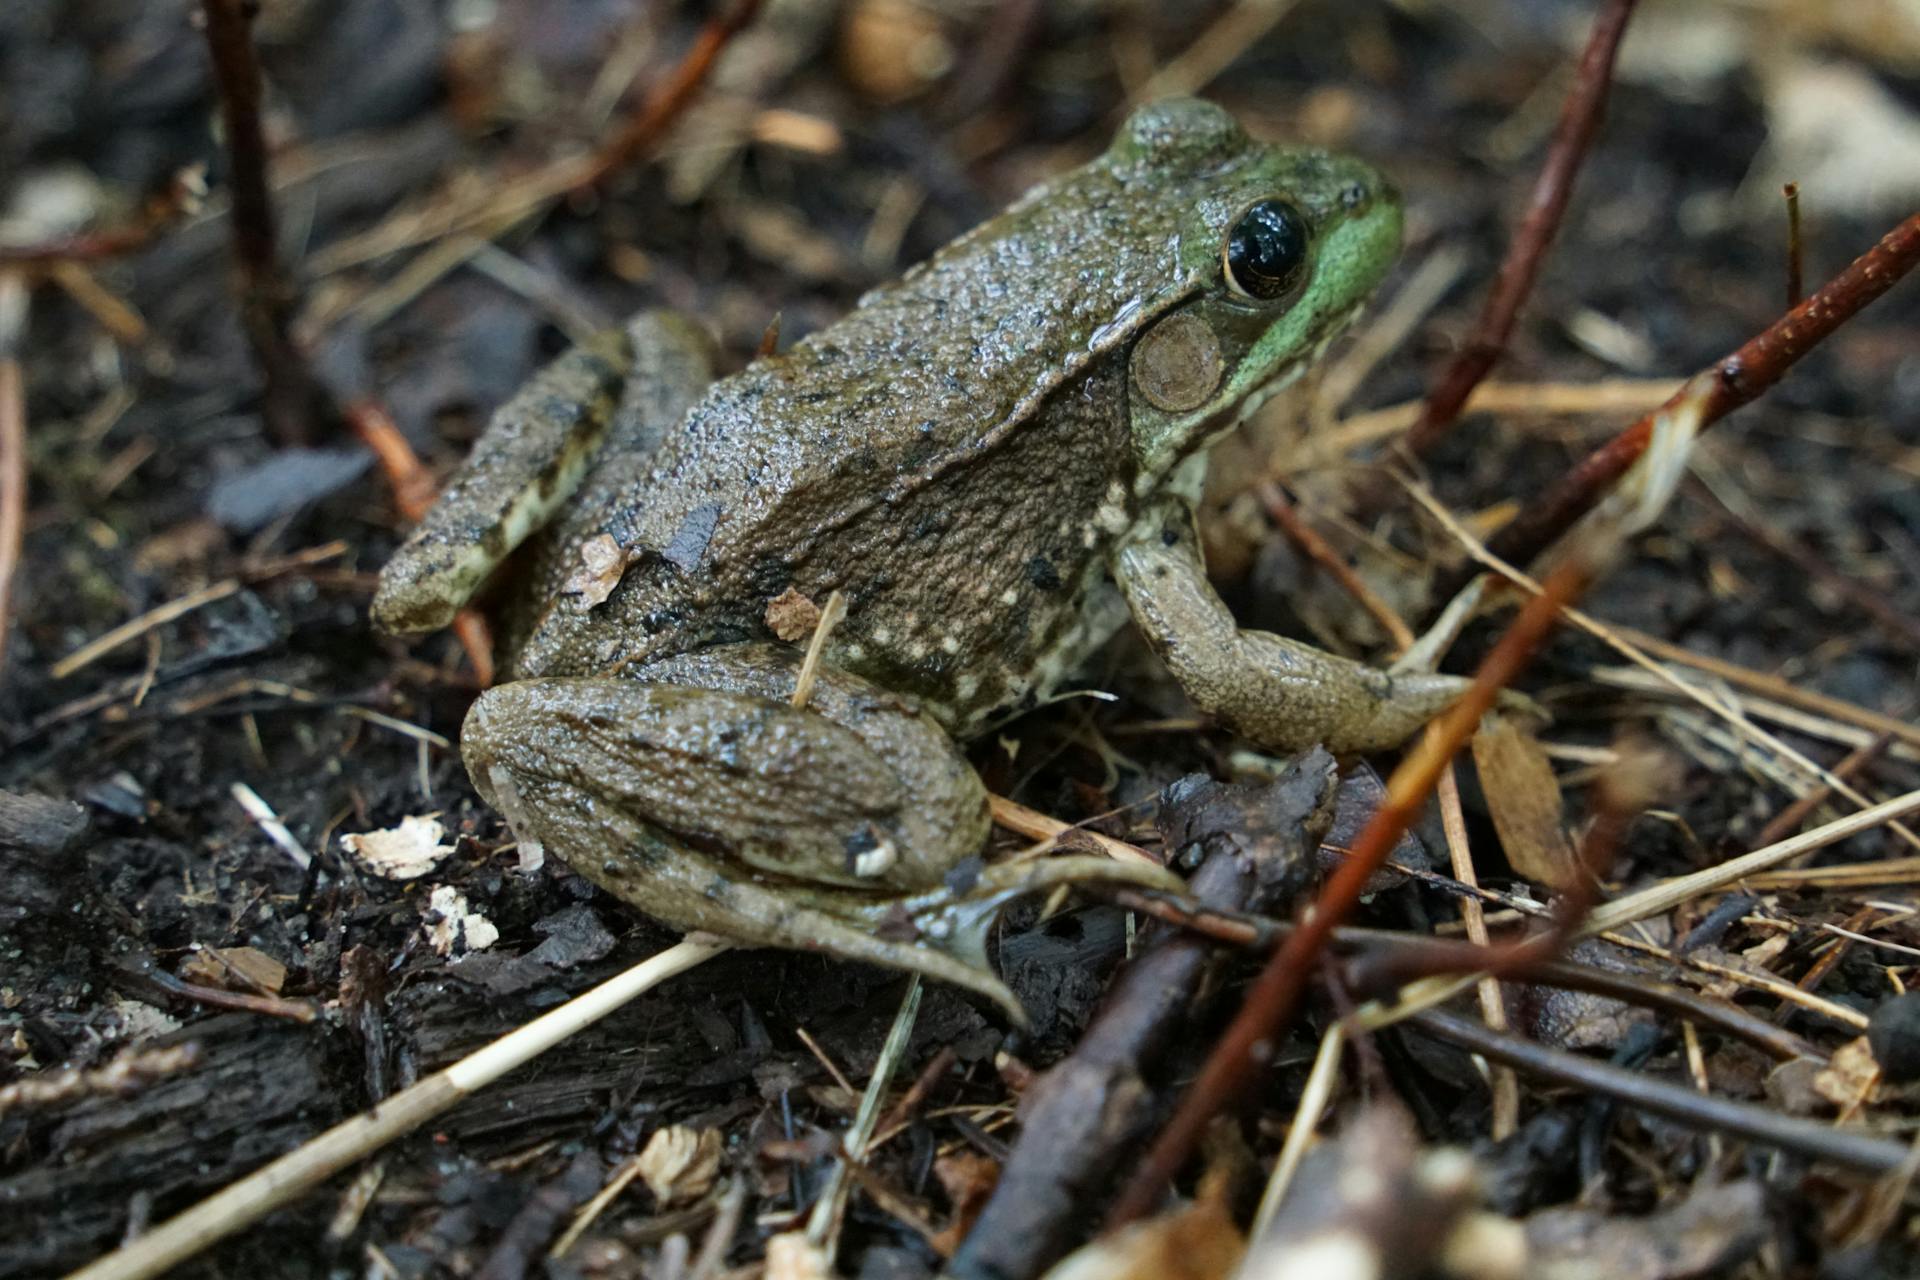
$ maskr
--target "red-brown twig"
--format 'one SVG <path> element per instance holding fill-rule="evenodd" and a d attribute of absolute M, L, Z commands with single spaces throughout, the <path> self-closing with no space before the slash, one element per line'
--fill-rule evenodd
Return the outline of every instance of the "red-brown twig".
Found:
<path fill-rule="evenodd" d="M 704 82 L 718 56 L 739 32 L 755 19 L 762 0 L 739 0 L 728 10 L 708 22 L 664 84 L 654 91 L 623 128 L 594 154 L 574 183 L 576 187 L 596 186 L 617 170 L 627 166 L 658 141 L 669 126 L 678 119 Z"/>
<path fill-rule="evenodd" d="M 1627 828 L 1652 799 L 1646 769 L 1633 762 L 1603 774 L 1595 794 L 1594 818 L 1577 850 L 1570 889 L 1557 899 L 1544 927 L 1506 942 L 1458 947 L 1438 939 L 1424 939 L 1410 945 L 1385 948 L 1363 956 L 1348 966 L 1347 981 L 1356 998 L 1381 998 L 1418 978 L 1455 973 L 1484 973 L 1494 978 L 1507 978 L 1552 962 L 1564 949 L 1598 899 L 1602 879 L 1610 867 Z"/>
<path fill-rule="evenodd" d="M 1749 849 L 1765 847 L 1796 833 L 1815 810 L 1833 798 L 1834 790 L 1832 784 L 1822 781 L 1775 814 L 1752 840 Z M 1831 777 L 1849 783 L 1854 775 L 1877 759 L 1893 743 L 1893 734 L 1882 732 L 1855 750 L 1832 768 Z"/>
<path fill-rule="evenodd" d="M 1894 285 L 1920 261 L 1920 215 L 1912 215 L 1812 295 L 1713 367 L 1715 383 L 1704 404 L 1699 427 L 1704 430 L 1733 410 L 1753 400 L 1780 379 L 1795 362 L 1847 320 Z M 1511 564 L 1524 564 L 1584 515 L 1640 456 L 1651 437 L 1653 420 L 1695 389 L 1691 379 L 1672 401 L 1642 418 L 1587 456 L 1538 502 L 1525 509 L 1490 541 L 1491 553 Z"/>
<path fill-rule="evenodd" d="M 1581 592 L 1591 573 L 1578 557 L 1570 559 L 1546 579 L 1540 594 L 1529 600 L 1482 664 L 1468 690 L 1434 724 L 1392 775 L 1384 802 L 1353 843 L 1351 855 L 1329 879 L 1306 922 L 1294 930 L 1272 956 L 1231 1025 L 1107 1218 L 1108 1229 L 1124 1225 L 1150 1211 L 1216 1113 L 1235 1101 L 1285 1029 L 1298 1006 L 1332 931 L 1357 905 L 1369 881 L 1411 823 L 1442 770 L 1549 633 L 1562 606 Z"/>
<path fill-rule="evenodd" d="M 195 164 L 175 172 L 164 190 L 148 198 L 139 214 L 123 226 L 83 232 L 27 245 L 0 245 L 0 266 L 42 267 L 61 262 L 96 261 L 135 252 L 151 243 L 158 235 L 197 210 L 205 193 L 204 168 Z"/>
<path fill-rule="evenodd" d="M 20 560 L 24 536 L 26 493 L 26 422 L 23 373 L 17 356 L 18 332 L 25 323 L 26 287 L 14 273 L 0 271 L 0 671 L 4 671 L 8 635 L 11 625 L 11 590 Z"/>
<path fill-rule="evenodd" d="M 1804 248 L 1798 183 L 1789 182 L 1784 185 L 1783 192 L 1787 218 L 1787 305 L 1790 309 L 1799 305 L 1804 297 Z"/>
<path fill-rule="evenodd" d="M 204 24 L 220 100 L 229 163 L 230 215 L 236 261 L 239 269 L 242 320 L 264 378 L 262 413 L 271 433 L 282 443 L 301 443 L 314 437 L 316 421 L 326 415 L 328 401 L 289 332 L 296 294 L 277 258 L 274 210 L 268 184 L 268 156 L 261 125 L 262 78 L 251 34 L 252 7 L 247 0 L 203 0 Z"/>
<path fill-rule="evenodd" d="M 1268 479 L 1255 484 L 1253 491 L 1277 526 L 1306 555 L 1333 578 L 1368 614 L 1393 642 L 1397 652 L 1412 647 L 1415 638 L 1406 624 L 1359 576 L 1338 552 L 1302 517 L 1277 484 Z"/>
<path fill-rule="evenodd" d="M 1595 20 L 1574 85 L 1565 102 L 1548 155 L 1532 190 L 1527 214 L 1514 238 L 1472 336 L 1435 383 L 1404 445 L 1416 455 L 1426 452 L 1451 427 L 1474 387 L 1484 378 L 1504 351 L 1520 307 L 1530 293 L 1540 265 L 1564 215 L 1573 183 L 1603 114 L 1616 53 L 1636 0 L 1609 0 Z"/>

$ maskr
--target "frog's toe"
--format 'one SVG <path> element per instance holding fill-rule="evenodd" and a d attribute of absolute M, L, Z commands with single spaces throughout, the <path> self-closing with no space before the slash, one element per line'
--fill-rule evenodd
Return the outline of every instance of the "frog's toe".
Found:
<path fill-rule="evenodd" d="M 1015 899 L 1060 887 L 1107 883 L 1184 893 L 1186 884 L 1178 875 L 1156 864 L 1129 862 L 1094 856 L 1065 856 L 1052 858 L 994 864 L 970 873 L 950 873 L 948 886 L 907 906 L 913 934 L 919 945 L 936 950 L 979 973 L 992 974 L 987 955 L 988 938 L 1000 912 Z"/>

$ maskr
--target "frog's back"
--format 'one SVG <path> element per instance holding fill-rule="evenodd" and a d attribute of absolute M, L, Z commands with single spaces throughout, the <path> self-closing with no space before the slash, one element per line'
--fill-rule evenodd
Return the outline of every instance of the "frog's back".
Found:
<path fill-rule="evenodd" d="M 871 292 L 845 319 L 715 384 L 666 438 L 645 477 L 611 466 L 590 477 L 551 539 L 534 598 L 546 602 L 513 664 L 520 674 L 589 673 L 767 633 L 766 606 L 789 587 L 819 604 L 836 587 L 850 603 L 830 653 L 845 668 L 921 698 L 962 732 L 1035 692 L 1034 673 L 1055 655 L 1098 638 L 1074 633 L 1084 595 L 1098 579 L 1107 541 L 1130 523 L 1134 491 L 1123 350 L 1134 318 L 1167 307 L 1194 287 L 1180 263 L 1179 231 L 1192 199 L 1168 197 L 1166 169 L 1114 164 L 1105 157 L 1042 188 L 895 282 Z M 605 532 L 638 556 L 610 600 L 589 611 L 558 591 L 585 541 Z M 1216 167 L 1239 133 L 1226 114 L 1204 107 L 1220 136 L 1194 163 Z"/>

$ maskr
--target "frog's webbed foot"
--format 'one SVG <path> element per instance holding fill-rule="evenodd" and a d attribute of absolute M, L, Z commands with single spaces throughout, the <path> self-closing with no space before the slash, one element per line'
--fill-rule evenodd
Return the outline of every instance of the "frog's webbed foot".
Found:
<path fill-rule="evenodd" d="M 497 411 L 426 517 L 384 568 L 370 612 L 377 626 L 392 634 L 419 634 L 447 625 L 488 576 L 517 547 L 561 511 L 605 449 L 626 454 L 649 449 L 668 418 L 678 419 L 710 377 L 711 356 L 705 339 L 692 324 L 668 312 L 644 312 L 622 329 L 604 331 L 552 361 Z"/>
<path fill-rule="evenodd" d="M 951 874 L 940 889 L 885 909 L 878 918 L 883 927 L 890 918 L 909 924 L 909 933 L 921 948 L 933 948 L 978 972 L 991 975 L 986 944 L 1000 912 L 1016 899 L 1060 887 L 1099 884 L 1129 885 L 1184 894 L 1186 882 L 1166 868 L 1146 863 L 1124 862 L 1097 856 L 1071 855 L 993 864 Z M 1005 988 L 994 978 L 997 992 L 975 984 L 974 989 L 992 995 L 1024 1024 L 1025 1019 Z"/>
<path fill-rule="evenodd" d="M 790 706 L 795 664 L 790 650 L 739 644 L 646 667 L 642 678 L 546 678 L 498 686 L 478 698 L 463 729 L 462 753 L 481 795 L 508 818 L 521 841 L 543 843 L 580 874 L 653 916 L 682 929 L 703 929 L 751 943 L 813 950 L 919 972 L 979 991 L 1018 1016 L 1018 1004 L 987 964 L 986 939 L 997 911 L 1018 894 L 1097 879 L 1178 887 L 1170 873 L 1093 858 L 1064 858 L 949 875 L 983 844 L 989 823 L 984 788 L 944 731 L 901 700 L 844 672 L 824 671 L 805 709 Z"/>
<path fill-rule="evenodd" d="M 1113 570 L 1141 632 L 1195 704 L 1250 740 L 1270 749 L 1296 751 L 1320 742 L 1335 752 L 1362 752 L 1398 746 L 1453 702 L 1470 683 L 1461 677 L 1424 673 L 1392 674 L 1271 633 L 1241 629 L 1207 579 L 1189 510 L 1171 511 L 1164 527 L 1128 541 L 1114 552 Z M 1500 703 L 1504 709 L 1538 717 L 1540 711 L 1528 698 L 1508 693 Z"/>

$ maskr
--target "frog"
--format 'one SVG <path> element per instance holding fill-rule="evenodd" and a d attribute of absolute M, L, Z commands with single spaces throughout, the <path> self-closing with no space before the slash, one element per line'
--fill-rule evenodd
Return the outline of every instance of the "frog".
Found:
<path fill-rule="evenodd" d="M 1024 1018 L 986 953 L 993 922 L 1014 897 L 1076 884 L 1180 888 L 1167 868 L 1084 854 L 983 864 L 990 800 L 964 746 L 1049 699 L 1129 622 L 1199 710 L 1262 749 L 1367 752 L 1400 744 L 1460 694 L 1464 681 L 1444 674 L 1394 674 L 1238 623 L 1208 580 L 1194 521 L 1209 446 L 1315 364 L 1361 311 L 1399 255 L 1402 200 L 1379 170 L 1346 154 L 1255 140 L 1222 106 L 1182 97 L 1136 107 L 1096 158 L 1045 182 L 810 335 L 716 380 L 714 347 L 695 320 L 653 309 L 564 353 L 499 409 L 429 513 L 382 570 L 371 612 L 379 628 L 403 636 L 445 627 L 510 556 L 515 560 L 499 634 L 502 680 L 478 695 L 463 722 L 460 751 L 475 786 L 527 849 L 551 850 L 583 877 L 670 927 L 904 969 L 975 991 Z M 820 640 L 811 693 L 795 699 L 806 657 L 792 625 L 839 593 L 845 614 Z"/>

